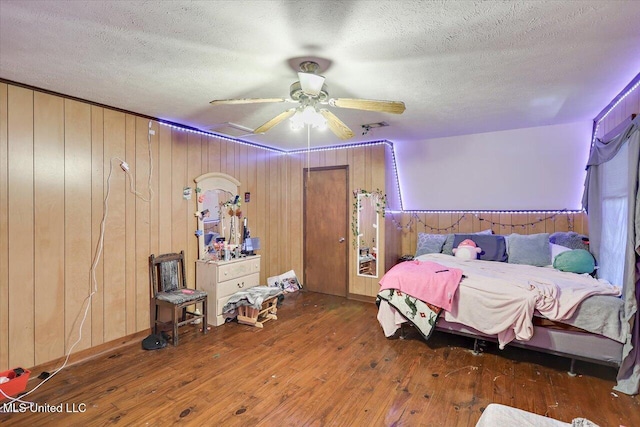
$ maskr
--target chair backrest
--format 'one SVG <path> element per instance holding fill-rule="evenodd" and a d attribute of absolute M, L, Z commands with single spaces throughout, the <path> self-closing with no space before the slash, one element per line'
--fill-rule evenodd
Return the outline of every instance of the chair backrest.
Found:
<path fill-rule="evenodd" d="M 154 296 L 159 292 L 168 292 L 180 289 L 186 288 L 186 281 L 184 259 L 184 250 L 179 253 L 172 253 L 156 256 L 152 254 L 149 259 L 151 285 Z"/>

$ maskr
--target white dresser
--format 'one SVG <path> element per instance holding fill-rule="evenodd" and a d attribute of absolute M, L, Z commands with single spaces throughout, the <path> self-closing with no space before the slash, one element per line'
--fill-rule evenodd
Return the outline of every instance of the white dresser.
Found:
<path fill-rule="evenodd" d="M 210 261 L 198 260 L 196 263 L 196 288 L 208 292 L 208 305 L 207 311 L 208 323 L 215 326 L 219 326 L 224 323 L 225 319 L 222 315 L 222 309 L 231 295 L 240 290 L 250 288 L 259 285 L 260 275 L 260 254 L 243 258 L 235 259 L 228 261 Z"/>

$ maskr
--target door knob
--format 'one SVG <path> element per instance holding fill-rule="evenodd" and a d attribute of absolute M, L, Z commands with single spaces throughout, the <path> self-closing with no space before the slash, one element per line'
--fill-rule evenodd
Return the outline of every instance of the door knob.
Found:
<path fill-rule="evenodd" d="M 345 238 L 344 237 L 340 237 L 339 239 L 339 243 L 343 243 L 345 240 Z"/>

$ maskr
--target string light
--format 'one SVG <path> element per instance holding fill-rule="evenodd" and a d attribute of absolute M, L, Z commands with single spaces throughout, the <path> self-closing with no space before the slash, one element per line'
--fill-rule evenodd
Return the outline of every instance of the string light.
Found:
<path fill-rule="evenodd" d="M 255 143 L 245 141 L 238 139 L 227 137 L 217 134 L 211 132 L 207 132 L 199 130 L 180 126 L 170 123 L 159 121 L 160 124 L 169 128 L 189 133 L 205 136 L 215 137 L 219 139 L 231 142 L 256 148 L 262 149 L 276 153 L 282 154 L 286 154 L 287 152 L 283 150 Z"/>
<path fill-rule="evenodd" d="M 396 183 L 396 187 L 401 209 L 403 208 L 402 195 L 400 189 L 398 170 L 394 147 L 392 143 L 386 140 L 379 140 L 364 142 L 331 146 L 322 147 L 307 149 L 283 150 L 249 142 L 234 138 L 227 137 L 213 133 L 180 126 L 167 122 L 159 121 L 159 123 L 169 128 L 199 135 L 216 137 L 223 140 L 262 149 L 279 154 L 292 155 L 302 153 L 333 151 L 354 148 L 360 148 L 370 146 L 385 145 L 390 149 L 392 161 L 394 178 Z"/>
<path fill-rule="evenodd" d="M 491 214 L 568 214 L 566 215 L 573 214 L 584 213 L 584 210 L 573 210 L 564 209 L 560 210 L 412 210 L 400 211 L 403 213 L 413 213 L 417 214 L 421 213 L 436 214 L 443 214 L 447 213 L 452 214 L 484 214 L 482 213 Z"/>
<path fill-rule="evenodd" d="M 595 143 L 600 125 L 603 120 L 608 116 L 610 112 L 614 110 L 625 98 L 640 86 L 640 80 L 634 84 L 622 97 L 615 102 L 597 122 L 592 137 L 591 145 L 592 147 Z"/>
<path fill-rule="evenodd" d="M 400 205 L 400 211 L 385 210 L 391 214 L 391 220 L 399 229 L 410 228 L 415 218 L 426 227 L 434 231 L 442 231 L 453 230 L 466 214 L 489 214 L 551 214 L 549 218 L 553 218 L 557 215 L 569 215 L 583 213 L 585 210 L 531 210 L 527 211 L 489 210 L 472 210 L 468 211 L 458 210 L 404 210 L 396 157 L 393 143 L 387 140 L 378 140 L 331 146 L 320 147 L 308 149 L 282 150 L 216 134 L 188 128 L 160 121 L 159 123 L 170 128 L 196 134 L 215 137 L 224 140 L 266 150 L 280 154 L 289 155 L 304 153 L 334 151 L 355 148 L 360 148 L 380 145 L 384 145 L 390 149 L 392 167 L 396 185 L 395 185 Z M 429 226 L 421 221 L 417 215 L 421 213 L 434 214 L 460 214 L 464 215 L 454 224 L 444 229 Z M 410 214 L 409 224 L 403 226 L 394 218 L 393 213 L 403 213 Z M 488 221 L 492 226 L 509 227 L 517 227 L 522 225 L 504 224 L 490 221 L 483 218 L 477 218 L 481 221 Z M 522 224 L 532 226 L 547 219 L 543 219 L 532 223 Z M 639 86 L 640 82 L 632 88 L 632 90 Z"/>
<path fill-rule="evenodd" d="M 568 228 L 571 232 L 573 229 L 573 214 L 583 213 L 585 211 L 565 210 L 559 211 L 420 211 L 423 213 L 435 213 L 442 214 L 446 213 L 461 214 L 457 221 L 446 227 L 432 227 L 420 218 L 417 211 L 386 211 L 392 223 L 398 230 L 411 230 L 414 224 L 422 224 L 425 230 L 430 230 L 431 232 L 442 233 L 455 232 L 458 225 L 466 218 L 470 215 L 474 217 L 481 222 L 489 223 L 491 228 L 497 227 L 504 228 L 510 227 L 512 231 L 518 229 L 525 229 L 550 220 L 555 221 L 557 216 L 562 215 L 567 215 Z M 498 221 L 493 221 L 480 216 L 483 214 L 497 214 L 527 215 L 525 214 L 551 214 L 530 222 L 516 224 L 510 223 L 502 223 Z M 404 214 L 409 213 L 409 219 L 406 225 L 402 225 L 400 221 L 396 219 L 395 214 Z"/>
<path fill-rule="evenodd" d="M 309 150 L 305 148 L 286 151 L 285 154 L 292 154 L 307 153 L 308 151 L 312 152 L 333 151 L 352 148 L 356 148 L 370 146 L 381 145 L 385 145 L 393 147 L 393 144 L 388 141 L 384 140 L 379 140 L 375 141 L 355 143 L 333 146 L 329 146 L 313 148 Z"/>
<path fill-rule="evenodd" d="M 398 196 L 399 200 L 400 208 L 402 211 L 404 209 L 400 184 L 395 152 L 394 148 L 392 144 L 390 144 L 390 149 L 392 158 L 392 162 L 394 175 L 396 185 L 396 189 Z"/>

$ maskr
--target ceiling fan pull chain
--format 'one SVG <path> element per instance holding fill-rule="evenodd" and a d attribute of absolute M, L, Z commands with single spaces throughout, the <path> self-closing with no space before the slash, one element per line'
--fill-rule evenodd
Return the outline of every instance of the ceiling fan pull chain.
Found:
<path fill-rule="evenodd" d="M 311 125 L 307 124 L 307 181 L 309 181 L 310 177 L 310 126 Z"/>

